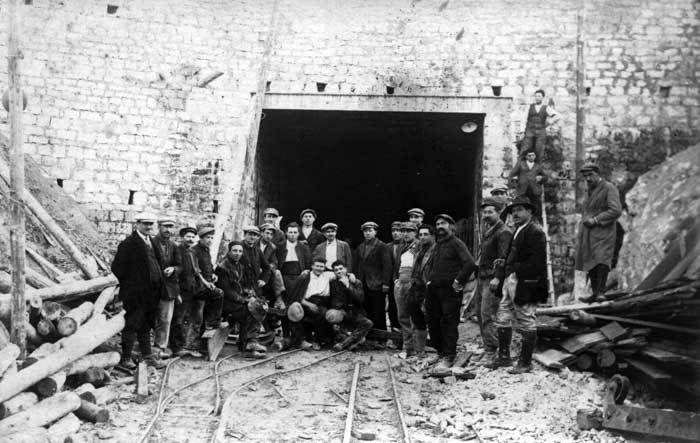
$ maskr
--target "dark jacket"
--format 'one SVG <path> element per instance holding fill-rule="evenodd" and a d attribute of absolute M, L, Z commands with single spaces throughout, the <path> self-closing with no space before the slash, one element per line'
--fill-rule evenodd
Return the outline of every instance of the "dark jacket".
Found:
<path fill-rule="evenodd" d="M 163 275 L 166 291 L 167 299 L 172 300 L 176 300 L 180 294 L 179 281 L 179 275 L 182 270 L 182 257 L 178 246 L 172 239 L 163 239 L 160 235 L 156 235 L 153 240 L 160 251 L 162 262 L 162 269 L 170 267 L 174 267 L 174 271 L 168 278 Z"/>
<path fill-rule="evenodd" d="M 204 280 L 209 282 L 213 281 L 214 269 L 209 248 L 205 246 L 200 243 L 198 243 L 192 247 L 192 253 L 195 260 L 196 266 Z M 199 281 L 198 284 L 202 284 Z"/>
<path fill-rule="evenodd" d="M 517 183 L 512 186 L 516 189 L 516 195 L 519 196 L 526 195 L 530 189 L 530 192 L 535 196 L 539 197 L 542 192 L 542 185 L 546 180 L 546 175 L 540 163 L 535 162 L 531 170 L 525 160 L 520 160 L 509 174 L 509 180 L 512 184 L 513 179 L 517 179 Z M 536 177 L 541 176 L 541 183 L 537 183 Z"/>
<path fill-rule="evenodd" d="M 506 277 L 514 272 L 518 281 L 514 302 L 521 305 L 525 304 L 545 302 L 548 296 L 548 289 L 546 265 L 546 239 L 545 234 L 538 224 L 530 222 L 511 241 L 506 261 L 505 272 Z"/>
<path fill-rule="evenodd" d="M 135 230 L 131 235 L 125 238 L 118 246 L 114 260 L 111 266 L 112 271 L 119 281 L 120 287 L 120 298 L 123 302 L 126 310 L 134 310 L 143 307 L 150 307 L 157 306 L 159 300 L 165 296 L 162 273 L 156 277 L 161 283 L 157 292 L 153 293 L 153 286 L 148 264 L 147 246 Z M 151 239 L 151 244 L 157 260 L 162 267 L 162 260 L 159 249 Z"/>
<path fill-rule="evenodd" d="M 381 290 L 382 285 L 391 285 L 392 281 L 392 262 L 390 248 L 384 243 L 376 238 L 369 242 L 364 241 L 355 249 L 355 255 L 353 259 L 355 276 L 365 284 L 369 290 L 374 291 Z"/>
<path fill-rule="evenodd" d="M 298 241 L 295 247 L 296 254 L 299 261 L 299 265 L 302 271 L 311 269 L 312 261 L 311 251 L 307 245 L 302 243 Z M 279 267 L 282 268 L 282 266 L 285 262 L 287 254 L 287 242 L 286 242 L 276 249 L 276 259 Z"/>
<path fill-rule="evenodd" d="M 392 261 L 392 282 L 398 278 L 398 272 L 400 264 L 400 257 L 403 251 L 404 251 L 405 243 L 402 239 L 398 241 L 393 241 L 392 243 L 388 243 L 387 246 L 389 248 Z"/>
<path fill-rule="evenodd" d="M 256 242 L 251 246 L 244 242 L 243 243 L 243 257 L 252 267 L 255 281 L 261 280 L 267 282 L 271 276 L 271 268 L 260 248 L 258 242 Z"/>
<path fill-rule="evenodd" d="M 317 246 L 322 243 L 326 241 L 325 237 L 320 231 L 315 228 L 313 228 L 311 232 L 307 238 L 303 233 L 303 227 L 299 227 L 299 242 L 307 245 L 310 251 L 314 251 Z"/>
<path fill-rule="evenodd" d="M 271 270 L 275 270 L 278 269 L 277 251 L 278 247 L 275 243 L 267 243 L 264 248 L 263 252 L 263 256 L 270 266 Z M 261 243 L 259 241 L 257 245 L 259 249 Z M 285 241 L 286 244 L 286 238 Z"/>
<path fill-rule="evenodd" d="M 349 244 L 341 240 L 336 239 L 337 245 L 337 259 L 342 260 L 345 264 L 347 269 L 353 269 L 353 255 Z M 326 250 L 327 242 L 325 241 L 320 243 L 313 252 L 313 258 L 320 258 L 324 260 L 326 259 Z"/>
<path fill-rule="evenodd" d="M 481 245 L 478 267 L 478 277 L 481 279 L 491 279 L 495 277 L 503 281 L 504 279 L 504 266 L 498 266 L 494 267 L 494 261 L 497 259 L 506 259 L 509 250 L 512 234 L 503 221 L 499 220 L 494 225 L 489 228 L 482 234 Z"/>
<path fill-rule="evenodd" d="M 366 316 L 365 310 L 363 306 L 364 300 L 364 293 L 361 281 L 357 281 L 353 284 L 352 282 L 348 288 L 341 282 L 337 280 L 330 281 L 330 309 L 343 310 L 350 315 L 354 317 L 359 315 Z"/>
<path fill-rule="evenodd" d="M 466 284 L 467 280 L 476 269 L 474 261 L 465 244 L 451 233 L 446 236 L 437 238 L 432 260 L 431 270 L 429 274 L 429 282 L 437 287 L 442 287 L 451 286 L 456 279 L 460 284 Z"/>
<path fill-rule="evenodd" d="M 236 309 L 236 305 L 245 304 L 249 296 L 255 293 L 256 282 L 253 278 L 253 270 L 250 264 L 242 259 L 237 265 L 227 258 L 220 263 L 215 272 L 218 277 L 216 285 L 223 290 L 224 304 L 224 313 L 230 312 Z"/>
<path fill-rule="evenodd" d="M 579 227 L 578 238 L 575 261 L 575 269 L 587 272 L 599 264 L 604 264 L 611 268 L 615 251 L 617 235 L 617 226 L 615 222 L 621 215 L 621 205 L 618 189 L 611 183 L 602 179 L 593 190 L 589 191 L 589 195 L 583 206 L 583 219 L 590 217 L 595 217 L 597 222 L 595 226 L 587 227 L 581 223 Z"/>
<path fill-rule="evenodd" d="M 191 296 L 198 292 L 201 284 L 197 275 L 200 272 L 196 262 L 192 248 L 187 247 L 185 244 L 181 244 L 178 248 L 178 252 L 182 260 L 182 267 L 178 277 L 179 277 L 179 286 L 183 299 L 187 296 Z"/>

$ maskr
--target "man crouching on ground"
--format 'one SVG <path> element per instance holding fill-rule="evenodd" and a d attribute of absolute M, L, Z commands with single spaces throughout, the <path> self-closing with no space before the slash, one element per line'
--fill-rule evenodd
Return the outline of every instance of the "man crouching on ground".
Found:
<path fill-rule="evenodd" d="M 251 358 L 265 358 L 267 349 L 258 342 L 258 333 L 261 323 L 264 319 L 267 308 L 267 302 L 262 298 L 256 296 L 256 282 L 252 266 L 243 259 L 243 243 L 239 241 L 234 241 L 229 244 L 229 250 L 225 259 L 220 264 L 215 271 L 218 277 L 217 286 L 223 290 L 223 316 L 228 318 L 228 323 L 238 322 L 240 326 L 239 339 L 239 349 L 246 352 L 245 356 Z"/>
<path fill-rule="evenodd" d="M 325 271 L 325 258 L 317 257 L 313 260 L 311 273 L 303 273 L 294 289 L 290 299 L 291 303 L 289 310 L 295 311 L 303 308 L 303 314 L 297 318 L 290 318 L 291 337 L 288 345 L 294 346 L 298 344 L 301 348 L 307 350 L 312 348 L 317 351 L 322 344 L 331 345 L 333 340 L 332 328 L 325 318 L 326 313 L 330 304 L 330 281 L 335 278 L 333 273 Z M 316 337 L 317 343 L 310 342 L 312 334 Z"/>
<path fill-rule="evenodd" d="M 332 325 L 339 325 L 350 332 L 349 336 L 340 342 L 334 345 L 333 349 L 338 352 L 361 343 L 373 326 L 372 321 L 367 318 L 363 305 L 364 301 L 364 293 L 361 282 L 348 272 L 344 262 L 337 260 L 332 265 L 335 279 L 330 282 L 330 309 L 326 312 L 325 319 Z"/>

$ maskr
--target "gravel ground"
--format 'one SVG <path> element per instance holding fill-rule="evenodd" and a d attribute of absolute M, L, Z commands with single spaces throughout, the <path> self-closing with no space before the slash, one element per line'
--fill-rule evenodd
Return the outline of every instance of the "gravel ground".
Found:
<path fill-rule="evenodd" d="M 397 413 L 392 398 L 386 356 L 390 356 L 412 442 L 447 442 L 468 441 L 533 443 L 548 442 L 600 442 L 605 443 L 633 441 L 604 431 L 579 431 L 576 424 L 576 409 L 602 407 L 603 380 L 592 374 L 568 371 L 552 372 L 538 366 L 531 374 L 509 375 L 504 368 L 492 372 L 472 364 L 476 379 L 445 384 L 434 378 L 424 378 L 417 365 L 391 356 L 396 351 L 360 351 L 340 355 L 305 370 L 261 382 L 239 392 L 232 402 L 233 410 L 228 421 L 226 442 L 341 442 L 346 414 L 346 405 L 331 389 L 347 399 L 355 362 L 362 362 L 355 417 L 355 430 L 374 434 L 374 441 L 383 442 L 401 441 Z M 207 414 L 214 407 L 215 383 L 211 380 L 195 387 L 173 401 L 174 405 L 155 429 L 148 442 L 208 442 L 219 421 L 218 417 Z M 151 396 L 141 401 L 135 397 L 133 384 L 119 387 L 120 399 L 109 406 L 111 413 L 110 423 L 102 425 L 82 424 L 81 433 L 89 441 L 137 442 L 155 411 L 163 371 L 152 371 L 150 377 Z M 299 352 L 283 357 L 276 363 L 267 363 L 223 376 L 221 380 L 224 399 L 243 383 L 258 376 L 303 365 L 331 353 L 327 351 Z M 170 387 L 176 387 L 213 373 L 213 363 L 183 358 L 175 364 L 169 382 Z M 478 328 L 472 322 L 461 324 L 460 345 L 463 350 L 479 353 Z M 236 355 L 221 365 L 221 371 L 252 363 Z M 227 347 L 221 356 L 233 352 L 233 347 Z"/>

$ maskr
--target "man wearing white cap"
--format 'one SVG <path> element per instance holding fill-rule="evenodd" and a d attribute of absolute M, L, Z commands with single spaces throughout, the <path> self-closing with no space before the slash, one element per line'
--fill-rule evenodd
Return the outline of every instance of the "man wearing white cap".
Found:
<path fill-rule="evenodd" d="M 157 368 L 161 368 L 165 365 L 151 353 L 150 331 L 154 328 L 160 300 L 166 296 L 162 272 L 162 258 L 159 249 L 151 237 L 156 220 L 156 216 L 148 213 L 141 213 L 136 216 L 136 230 L 119 244 L 111 269 L 119 281 L 120 285 L 120 297 L 126 312 L 125 321 L 125 326 L 122 332 L 122 353 L 120 366 L 131 371 L 137 367 L 132 360 L 131 355 L 134 343 L 138 339 L 142 358 L 148 364 Z"/>
<path fill-rule="evenodd" d="M 407 211 L 407 212 L 409 219 L 409 221 L 413 223 L 417 226 L 419 226 L 423 224 L 425 213 L 421 208 L 413 208 Z"/>
<path fill-rule="evenodd" d="M 179 285 L 179 275 L 182 269 L 182 258 L 177 245 L 171 238 L 173 234 L 175 225 L 175 221 L 171 218 L 164 217 L 158 220 L 158 226 L 159 232 L 154 238 L 154 242 L 159 248 L 162 260 L 165 290 L 165 297 L 160 300 L 156 325 L 154 336 L 154 343 L 158 358 L 168 358 L 172 356 L 172 351 L 168 348 L 170 328 L 173 316 L 175 303 L 180 296 Z"/>
<path fill-rule="evenodd" d="M 390 250 L 386 244 L 376 238 L 378 227 L 377 223 L 369 221 L 361 225 L 362 232 L 365 240 L 355 249 L 354 272 L 358 279 L 362 282 L 365 295 L 364 305 L 369 318 L 377 329 L 386 330 L 386 295 L 390 289 L 392 272 L 392 263 Z"/>

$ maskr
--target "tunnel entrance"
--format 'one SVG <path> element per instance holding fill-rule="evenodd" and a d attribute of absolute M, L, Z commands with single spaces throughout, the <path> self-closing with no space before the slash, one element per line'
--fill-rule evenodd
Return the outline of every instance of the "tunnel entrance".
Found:
<path fill-rule="evenodd" d="M 300 210 L 312 207 L 318 214 L 316 226 L 332 221 L 339 225 L 338 238 L 351 240 L 353 246 L 362 240 L 360 224 L 371 219 L 380 225 L 379 238 L 391 242 L 390 225 L 393 220 L 407 220 L 406 210 L 421 206 L 426 212 L 426 222 L 433 224 L 433 215 L 443 212 L 450 214 L 457 220 L 474 216 L 477 195 L 481 193 L 481 160 L 484 114 L 407 112 L 300 110 L 265 109 L 259 132 L 257 166 L 257 197 L 259 220 L 265 207 L 277 207 L 283 217 L 282 225 L 298 220 Z M 463 126 L 469 121 L 477 124 L 470 127 Z"/>

